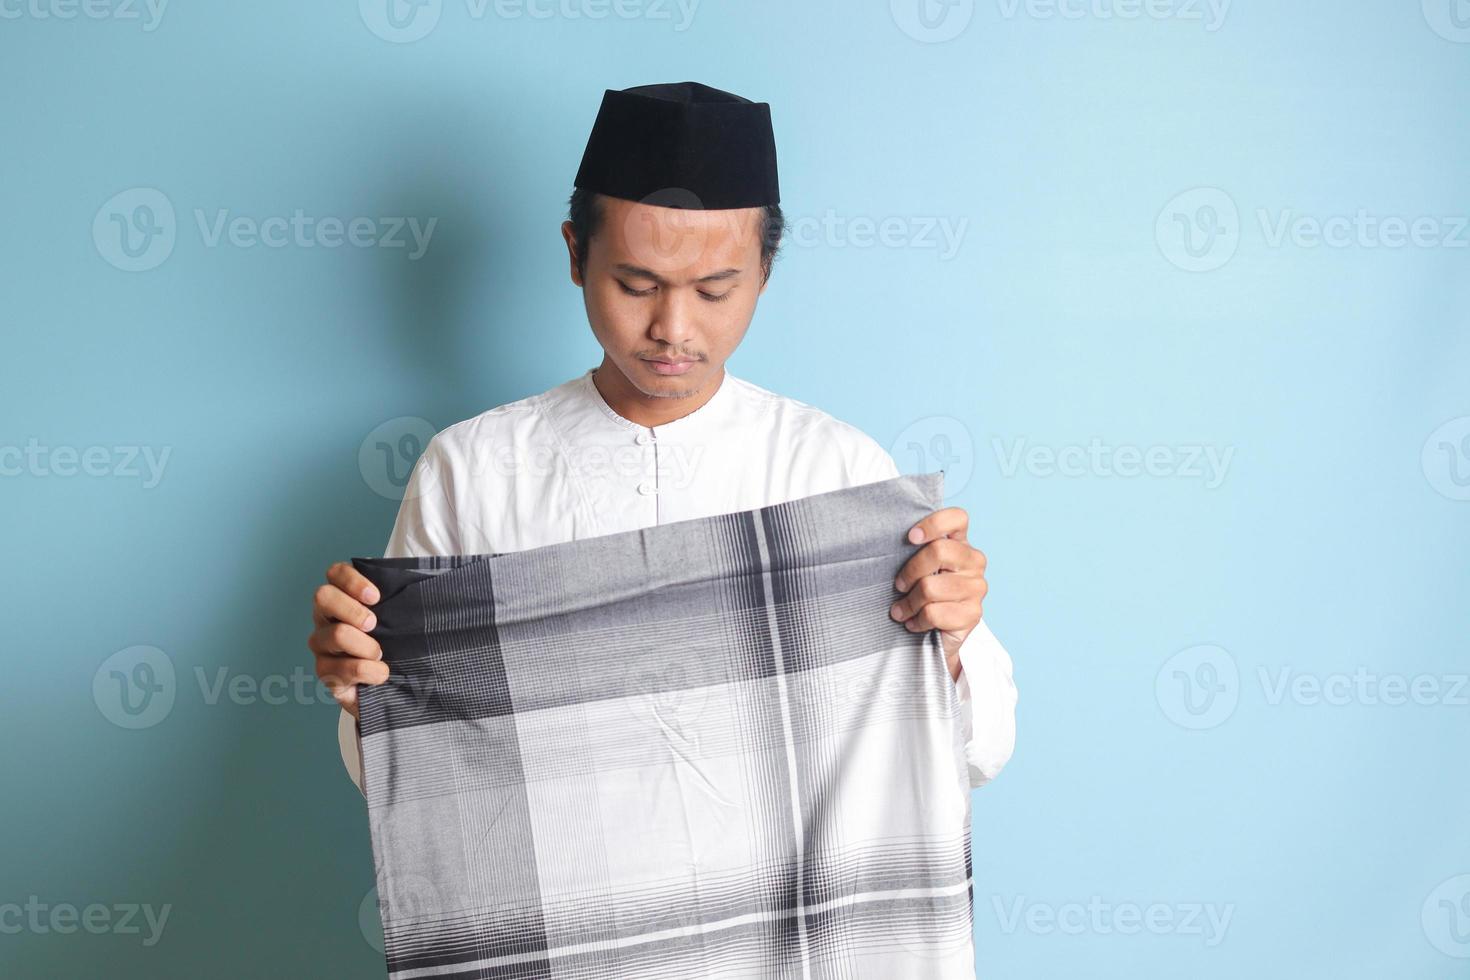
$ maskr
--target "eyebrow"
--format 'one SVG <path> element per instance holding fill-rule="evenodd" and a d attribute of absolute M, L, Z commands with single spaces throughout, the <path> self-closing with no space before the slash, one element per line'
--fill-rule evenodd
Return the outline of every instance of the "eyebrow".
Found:
<path fill-rule="evenodd" d="M 630 264 L 620 263 L 615 266 L 615 270 L 625 275 L 645 278 L 661 285 L 667 284 L 667 280 L 648 269 Z M 738 277 L 742 270 L 731 267 L 701 277 L 695 282 L 700 283 L 707 283 L 727 280 Z"/>

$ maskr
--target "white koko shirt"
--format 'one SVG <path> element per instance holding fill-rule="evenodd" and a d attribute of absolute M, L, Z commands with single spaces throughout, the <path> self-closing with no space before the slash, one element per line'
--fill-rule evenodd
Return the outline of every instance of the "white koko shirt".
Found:
<path fill-rule="evenodd" d="M 384 557 L 502 553 L 689 519 L 745 510 L 900 475 L 891 456 L 866 434 L 812 406 L 776 394 L 726 373 L 714 396 L 692 414 L 650 429 L 623 418 L 608 406 L 592 382 L 593 370 L 540 394 L 498 407 L 442 430 L 430 441 L 411 475 Z M 961 701 L 970 787 L 978 787 L 995 777 L 1011 756 L 1014 746 L 1016 693 L 1010 657 L 982 620 L 961 645 L 957 698 Z M 361 759 L 355 719 L 344 709 L 338 728 L 343 764 L 361 790 Z"/>

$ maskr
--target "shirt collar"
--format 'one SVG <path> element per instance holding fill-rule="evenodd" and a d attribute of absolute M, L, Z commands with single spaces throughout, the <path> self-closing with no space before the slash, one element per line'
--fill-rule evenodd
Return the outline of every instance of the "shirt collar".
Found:
<path fill-rule="evenodd" d="M 687 415 L 655 427 L 645 427 L 621 416 L 608 405 L 593 381 L 595 367 L 587 370 L 580 379 L 584 396 L 611 422 L 626 429 L 640 431 L 646 428 L 657 436 L 680 436 L 708 424 L 715 423 L 726 414 L 730 402 L 734 397 L 734 384 L 728 368 L 723 373 L 720 384 L 713 396 L 704 404 Z"/>

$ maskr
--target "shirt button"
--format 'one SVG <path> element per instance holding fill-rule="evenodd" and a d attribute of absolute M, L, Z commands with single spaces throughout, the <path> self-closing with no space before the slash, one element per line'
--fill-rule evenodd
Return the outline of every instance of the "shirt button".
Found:
<path fill-rule="evenodd" d="M 647 495 L 651 495 L 657 493 L 657 488 L 654 484 L 647 482 L 638 484 L 637 489 L 640 494 Z"/>
<path fill-rule="evenodd" d="M 646 432 L 640 432 L 635 439 L 636 443 L 640 445 L 647 445 L 653 442 L 654 440 L 653 436 Z"/>

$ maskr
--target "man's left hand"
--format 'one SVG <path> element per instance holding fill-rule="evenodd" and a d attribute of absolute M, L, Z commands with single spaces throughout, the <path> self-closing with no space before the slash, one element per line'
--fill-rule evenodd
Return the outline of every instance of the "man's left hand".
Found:
<path fill-rule="evenodd" d="M 949 507 L 933 512 L 909 530 L 908 541 L 923 545 L 901 569 L 895 581 L 895 589 L 906 594 L 890 608 L 890 616 L 914 632 L 939 629 L 951 679 L 957 680 L 961 669 L 958 651 L 963 641 L 981 620 L 983 600 L 988 589 L 985 577 L 986 559 L 983 553 L 969 544 L 967 539 L 968 515 L 963 508 Z"/>

